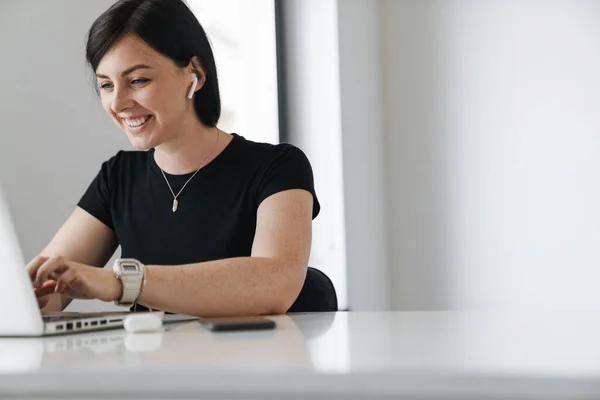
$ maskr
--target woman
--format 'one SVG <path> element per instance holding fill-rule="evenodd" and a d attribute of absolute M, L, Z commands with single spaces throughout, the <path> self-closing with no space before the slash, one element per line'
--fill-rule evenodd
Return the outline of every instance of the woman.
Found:
<path fill-rule="evenodd" d="M 120 0 L 94 22 L 87 36 L 87 61 L 95 74 L 102 105 L 138 151 L 121 151 L 104 163 L 72 214 L 42 253 L 29 264 L 28 269 L 42 310 L 55 311 L 64 309 L 72 298 L 112 301 L 139 311 L 149 308 L 200 316 L 277 314 L 286 312 L 299 294 L 305 278 L 310 251 L 312 219 L 318 215 L 320 207 L 314 190 L 312 170 L 306 156 L 296 147 L 252 142 L 239 135 L 225 133 L 216 127 L 221 111 L 215 62 L 206 34 L 194 15 L 181 0 Z M 102 269 L 120 244 L 123 257 L 112 269 Z"/>

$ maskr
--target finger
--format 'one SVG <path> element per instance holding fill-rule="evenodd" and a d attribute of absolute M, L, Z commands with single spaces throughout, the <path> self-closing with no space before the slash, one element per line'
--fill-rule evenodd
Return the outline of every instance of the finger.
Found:
<path fill-rule="evenodd" d="M 34 287 L 39 288 L 45 281 L 49 279 L 49 275 L 53 273 L 61 273 L 65 272 L 68 268 L 68 263 L 63 257 L 57 256 L 49 259 L 40 266 L 37 271 L 36 276 L 34 283 Z"/>
<path fill-rule="evenodd" d="M 38 303 L 38 307 L 41 309 L 42 309 L 47 305 L 49 301 L 49 297 L 47 296 L 43 296 L 45 297 L 38 297 L 37 299 Z"/>
<path fill-rule="evenodd" d="M 46 289 L 47 287 L 51 287 L 53 288 L 56 284 L 56 280 L 48 280 L 42 284 L 39 288 L 34 288 L 35 293 L 36 292 Z"/>
<path fill-rule="evenodd" d="M 67 261 L 61 256 L 55 256 L 49 258 L 38 267 L 34 281 L 34 286 L 39 288 L 46 281 L 51 279 L 55 280 L 57 274 L 60 274 L 66 268 L 63 268 L 67 265 Z"/>
<path fill-rule="evenodd" d="M 55 292 L 56 282 L 57 281 L 51 280 L 44 282 L 44 284 L 39 288 L 34 289 L 34 294 L 35 292 L 36 297 L 42 297 L 51 294 Z"/>
<path fill-rule="evenodd" d="M 54 280 L 54 281 L 58 280 L 58 279 L 61 274 L 58 272 L 52 272 L 48 274 L 47 279 L 49 279 L 45 282 L 48 282 Z"/>
<path fill-rule="evenodd" d="M 37 298 L 39 298 L 47 296 L 51 294 L 55 293 L 55 286 L 51 286 L 53 287 L 48 287 L 35 292 L 34 293 Z"/>
<path fill-rule="evenodd" d="M 29 274 L 30 278 L 32 281 L 35 279 L 37 272 L 38 268 L 45 262 L 48 260 L 48 257 L 41 256 L 37 256 L 32 260 L 30 262 L 26 267 Z"/>
<path fill-rule="evenodd" d="M 60 275 L 56 283 L 55 292 L 64 293 L 67 288 L 77 277 L 78 270 L 75 268 L 70 268 Z"/>

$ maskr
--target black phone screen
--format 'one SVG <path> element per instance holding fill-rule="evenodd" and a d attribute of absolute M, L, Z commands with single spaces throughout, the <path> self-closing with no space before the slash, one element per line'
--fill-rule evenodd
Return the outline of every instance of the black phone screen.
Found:
<path fill-rule="evenodd" d="M 228 331 L 251 330 L 274 329 L 276 325 L 274 321 L 263 317 L 220 317 L 216 318 L 203 318 L 199 321 L 212 331 Z"/>

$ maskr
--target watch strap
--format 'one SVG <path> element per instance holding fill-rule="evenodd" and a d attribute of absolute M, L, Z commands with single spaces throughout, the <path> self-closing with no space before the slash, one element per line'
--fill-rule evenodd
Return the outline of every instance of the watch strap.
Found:
<path fill-rule="evenodd" d="M 133 306 L 136 302 L 140 294 L 145 274 L 145 267 L 140 261 L 129 259 L 127 260 L 117 260 L 113 269 L 117 279 L 121 282 L 122 290 L 120 299 L 116 300 L 115 304 L 120 306 L 129 307 Z M 127 274 L 123 272 L 121 264 L 125 262 L 134 263 L 138 266 L 138 273 L 134 274 Z"/>

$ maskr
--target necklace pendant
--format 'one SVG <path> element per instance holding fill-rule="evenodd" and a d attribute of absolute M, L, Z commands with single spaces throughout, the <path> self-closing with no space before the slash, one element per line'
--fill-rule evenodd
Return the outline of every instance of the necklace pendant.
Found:
<path fill-rule="evenodd" d="M 172 212 L 175 213 L 177 211 L 178 207 L 178 200 L 176 199 L 174 199 L 172 208 Z"/>

